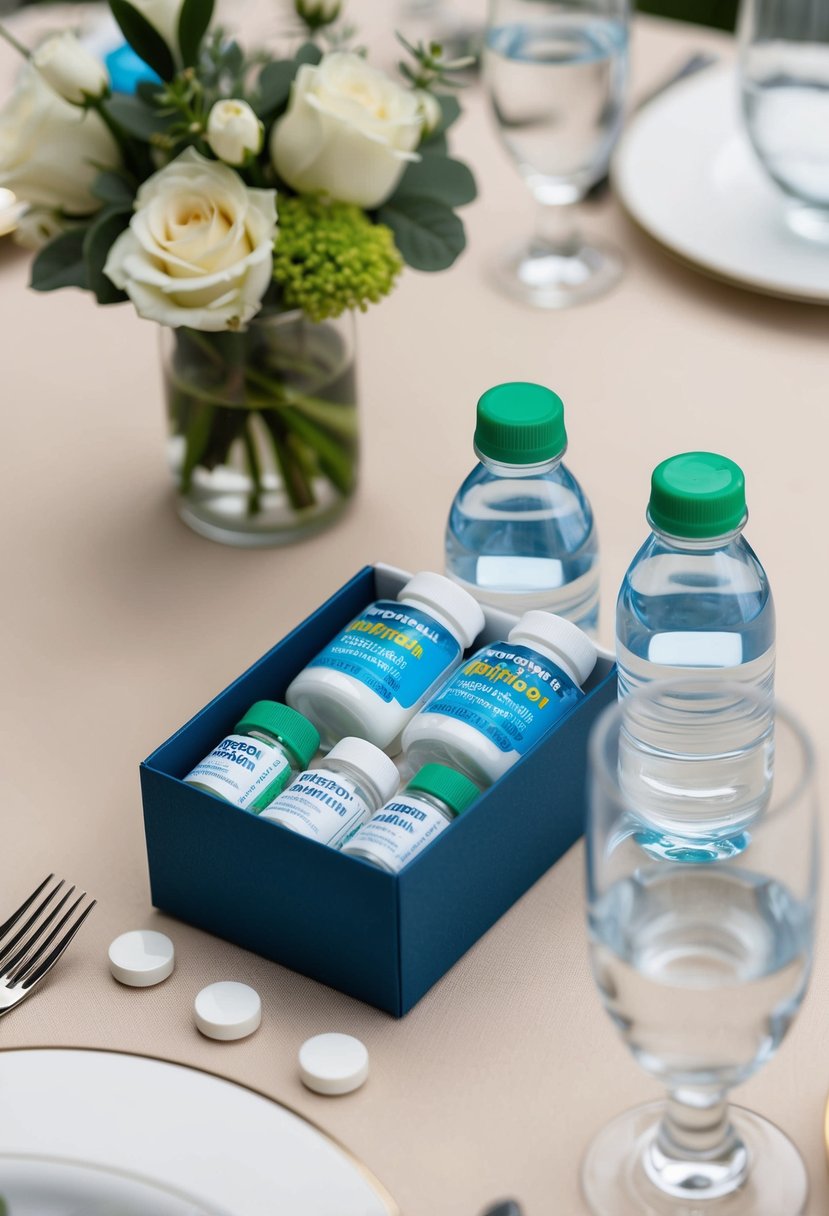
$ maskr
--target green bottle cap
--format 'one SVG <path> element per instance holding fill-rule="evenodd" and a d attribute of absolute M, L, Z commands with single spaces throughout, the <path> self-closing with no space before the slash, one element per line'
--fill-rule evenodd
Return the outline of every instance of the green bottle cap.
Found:
<path fill-rule="evenodd" d="M 431 763 L 422 767 L 407 783 L 406 789 L 413 792 L 418 791 L 431 794 L 445 803 L 457 815 L 462 814 L 480 794 L 480 789 L 465 775 L 440 763 Z"/>
<path fill-rule="evenodd" d="M 688 452 L 669 458 L 658 465 L 653 472 L 648 517 L 654 527 L 670 535 L 685 538 L 711 538 L 724 535 L 739 529 L 746 519 L 746 508 L 744 474 L 738 465 L 724 456 L 707 452 Z"/>
<path fill-rule="evenodd" d="M 235 727 L 236 731 L 241 734 L 248 733 L 252 730 L 258 730 L 273 735 L 294 753 L 303 769 L 309 762 L 319 748 L 320 738 L 318 731 L 308 719 L 285 704 L 265 700 L 254 703 Z"/>
<path fill-rule="evenodd" d="M 544 462 L 564 454 L 567 444 L 563 403 L 556 393 L 538 384 L 522 382 L 512 382 L 493 387 L 482 395 L 477 404 L 477 423 L 474 440 L 475 449 L 480 455 L 505 464 L 526 465 Z"/>

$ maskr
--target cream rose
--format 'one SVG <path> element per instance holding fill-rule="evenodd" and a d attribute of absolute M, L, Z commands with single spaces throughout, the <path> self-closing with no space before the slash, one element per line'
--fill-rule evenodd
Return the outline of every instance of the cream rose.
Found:
<path fill-rule="evenodd" d="M 270 149 L 275 168 L 284 181 L 300 193 L 323 192 L 334 199 L 370 209 L 380 205 L 392 194 L 408 162 L 419 158 L 413 151 L 421 137 L 423 117 L 416 94 L 403 88 L 355 54 L 336 51 L 325 56 L 318 66 L 301 65 L 294 81 L 288 111 L 273 127 Z"/>
<path fill-rule="evenodd" d="M 206 136 L 208 144 L 218 159 L 230 165 L 241 166 L 249 155 L 258 155 L 262 148 L 265 128 L 247 102 L 235 99 L 226 99 L 215 102 L 209 113 Z"/>
<path fill-rule="evenodd" d="M 103 64 L 90 51 L 85 48 L 73 33 L 65 31 L 46 39 L 33 53 L 32 62 L 48 85 L 67 101 L 75 105 L 82 105 L 90 98 L 99 98 L 109 91 L 109 79 Z"/>
<path fill-rule="evenodd" d="M 209 331 L 243 328 L 259 309 L 272 275 L 273 246 L 276 230 L 276 191 L 248 188 L 235 171 L 188 148 L 175 160 L 154 174 L 139 189 L 130 226 L 115 240 L 103 271 L 117 287 L 126 291 L 141 316 L 171 327 L 183 326 Z"/>
<path fill-rule="evenodd" d="M 115 140 L 95 112 L 85 112 L 61 98 L 48 86 L 34 67 L 27 65 L 21 74 L 17 89 L 0 112 L 0 185 L 10 187 L 20 200 L 32 205 L 81 216 L 99 210 L 101 203 L 90 192 L 90 187 L 100 167 L 117 167 L 121 159 Z"/>

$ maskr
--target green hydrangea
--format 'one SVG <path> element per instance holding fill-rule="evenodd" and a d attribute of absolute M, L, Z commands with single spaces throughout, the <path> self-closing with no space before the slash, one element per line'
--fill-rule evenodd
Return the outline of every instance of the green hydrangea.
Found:
<path fill-rule="evenodd" d="M 394 243 L 392 232 L 387 226 L 373 223 L 357 206 L 302 196 L 282 198 L 278 201 L 278 229 L 274 259 L 274 279 L 281 285 L 285 303 L 289 307 L 302 309 L 314 322 L 336 317 L 347 309 L 357 308 L 364 312 L 370 303 L 377 303 L 390 292 L 403 265 L 403 260 Z"/>

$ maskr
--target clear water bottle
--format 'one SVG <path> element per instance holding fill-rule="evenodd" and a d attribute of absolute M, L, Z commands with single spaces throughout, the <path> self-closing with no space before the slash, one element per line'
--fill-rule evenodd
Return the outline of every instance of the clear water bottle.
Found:
<path fill-rule="evenodd" d="M 579 483 L 562 463 L 567 444 L 562 399 L 541 385 L 517 382 L 492 387 L 478 401 L 474 447 L 480 461 L 461 486 L 453 502 L 447 524 L 445 545 L 447 574 L 482 602 L 520 616 L 529 609 L 546 609 L 568 619 L 593 635 L 598 623 L 598 542 L 591 507 Z"/>
<path fill-rule="evenodd" d="M 616 642 L 620 698 L 649 681 L 690 674 L 688 669 L 716 670 L 725 681 L 748 682 L 769 693 L 773 692 L 775 621 L 773 601 L 766 573 L 742 534 L 747 517 L 743 471 L 731 460 L 713 453 L 689 452 L 664 460 L 653 472 L 648 518 L 653 533 L 636 555 L 625 576 L 617 602 Z"/>

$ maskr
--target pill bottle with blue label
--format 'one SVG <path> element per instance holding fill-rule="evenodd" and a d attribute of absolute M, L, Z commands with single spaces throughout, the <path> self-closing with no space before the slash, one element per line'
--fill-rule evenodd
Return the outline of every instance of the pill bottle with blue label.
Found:
<path fill-rule="evenodd" d="M 485 786 L 497 780 L 571 709 L 584 696 L 581 687 L 596 665 L 596 647 L 582 630 L 567 620 L 539 609 L 526 612 L 503 642 L 493 642 L 462 663 L 427 702 L 406 729 L 402 740 L 407 762 L 413 770 L 429 762 L 443 763 L 465 773 Z"/>
<path fill-rule="evenodd" d="M 425 848 L 477 799 L 481 791 L 468 777 L 441 764 L 424 765 L 408 782 L 402 793 L 389 800 L 342 848 L 343 853 L 361 858 L 391 872 L 398 872 Z"/>
<path fill-rule="evenodd" d="M 484 612 L 473 597 L 449 579 L 435 573 L 421 572 L 409 580 L 394 600 L 381 600 L 370 604 L 329 643 L 290 684 L 285 697 L 289 704 L 316 724 L 325 748 L 350 735 L 363 738 L 394 755 L 400 750 L 400 736 L 406 724 L 459 660 L 484 627 Z"/>
<path fill-rule="evenodd" d="M 317 767 L 297 775 L 260 817 L 324 844 L 338 847 L 355 833 L 398 789 L 400 775 L 394 761 L 378 748 L 363 739 L 353 737 L 343 739 L 331 749 Z"/>
<path fill-rule="evenodd" d="M 319 735 L 312 723 L 287 705 L 269 701 L 260 701 L 255 703 L 227 736 L 184 778 L 185 782 L 246 810 L 257 814 L 274 800 L 297 770 L 305 768 L 319 747 Z"/>

